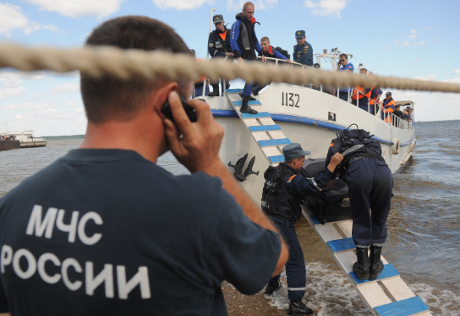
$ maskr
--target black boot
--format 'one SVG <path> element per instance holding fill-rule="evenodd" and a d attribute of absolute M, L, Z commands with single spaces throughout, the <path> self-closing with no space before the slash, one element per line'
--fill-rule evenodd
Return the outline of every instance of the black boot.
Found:
<path fill-rule="evenodd" d="M 376 279 L 381 272 L 383 271 L 384 265 L 382 261 L 380 260 L 381 256 L 382 247 L 372 246 L 370 248 L 370 262 L 369 275 L 369 279 L 372 280 Z"/>
<path fill-rule="evenodd" d="M 253 109 L 248 105 L 248 101 L 247 97 L 245 97 L 242 102 L 242 105 L 240 109 L 240 113 L 256 114 L 259 112 Z"/>
<path fill-rule="evenodd" d="M 217 84 L 212 84 L 213 91 L 208 94 L 208 96 L 219 96 L 219 85 Z"/>
<path fill-rule="evenodd" d="M 296 300 L 291 300 L 289 306 L 288 314 L 290 315 L 294 315 L 311 314 L 314 312 L 303 303 L 301 298 Z"/>
<path fill-rule="evenodd" d="M 366 280 L 369 279 L 369 265 L 370 267 L 368 252 L 368 248 L 356 247 L 357 261 L 353 266 L 353 271 L 357 276 L 360 279 Z"/>
<path fill-rule="evenodd" d="M 281 283 L 280 285 L 279 277 L 277 278 L 272 278 L 267 285 L 265 290 L 265 294 L 268 295 L 272 295 L 273 293 L 281 288 Z"/>

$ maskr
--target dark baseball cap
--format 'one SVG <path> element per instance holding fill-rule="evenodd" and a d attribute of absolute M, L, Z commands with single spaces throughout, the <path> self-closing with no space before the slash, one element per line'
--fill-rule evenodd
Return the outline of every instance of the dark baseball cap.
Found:
<path fill-rule="evenodd" d="M 305 30 L 298 30 L 297 32 L 296 30 L 295 37 L 297 38 L 301 38 L 305 37 Z"/>
<path fill-rule="evenodd" d="M 310 151 L 304 151 L 299 143 L 292 143 L 283 147 L 282 151 L 285 158 L 286 159 L 294 159 L 299 157 L 302 156 L 310 155 Z"/>
<path fill-rule="evenodd" d="M 388 91 L 389 92 L 386 92 L 387 97 L 388 96 L 391 96 L 392 94 L 392 93 Z"/>
<path fill-rule="evenodd" d="M 219 14 L 220 15 L 215 15 L 213 18 L 213 23 L 216 23 L 223 22 L 223 16 Z"/>

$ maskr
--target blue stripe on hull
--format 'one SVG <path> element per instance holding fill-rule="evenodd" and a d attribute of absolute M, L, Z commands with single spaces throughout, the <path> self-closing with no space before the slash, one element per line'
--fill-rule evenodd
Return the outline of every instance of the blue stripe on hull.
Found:
<path fill-rule="evenodd" d="M 306 118 L 275 114 L 271 114 L 272 120 L 277 121 L 286 122 L 300 124 L 309 125 L 326 128 L 331 130 L 340 131 L 347 127 L 345 127 L 333 124 L 314 120 Z M 217 117 L 238 117 L 235 111 L 231 110 L 211 110 L 212 114 Z M 391 145 L 393 144 L 392 141 L 385 140 L 381 138 L 375 136 L 371 138 L 373 138 L 381 143 Z M 406 143 L 401 143 L 400 146 L 406 146 L 410 145 L 415 136 L 414 136 Z"/>

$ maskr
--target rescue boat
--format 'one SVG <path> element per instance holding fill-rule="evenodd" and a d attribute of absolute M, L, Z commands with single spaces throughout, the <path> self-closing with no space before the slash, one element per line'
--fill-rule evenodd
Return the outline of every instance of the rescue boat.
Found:
<path fill-rule="evenodd" d="M 226 129 L 220 150 L 220 157 L 228 166 L 230 170 L 256 203 L 260 203 L 261 195 L 264 181 L 263 174 L 269 165 L 275 165 L 284 160 L 282 156 L 282 147 L 292 142 L 300 143 L 304 149 L 312 153 L 305 158 L 317 159 L 326 157 L 328 147 L 338 131 L 355 124 L 360 128 L 368 131 L 380 142 L 384 159 L 394 174 L 407 163 L 414 150 L 416 139 L 412 122 L 404 120 L 390 113 L 382 113 L 381 102 L 375 115 L 324 91 L 322 87 L 304 86 L 282 83 L 272 83 L 248 104 L 260 113 L 256 114 L 241 114 L 239 110 L 242 88 L 238 89 L 232 88 L 225 91 L 222 97 L 197 96 L 208 103 L 215 118 Z M 336 49 L 331 52 L 322 54 L 316 54 L 318 64 L 326 57 L 334 66 L 341 53 Z M 398 104 L 414 108 L 414 101 L 394 101 Z"/>

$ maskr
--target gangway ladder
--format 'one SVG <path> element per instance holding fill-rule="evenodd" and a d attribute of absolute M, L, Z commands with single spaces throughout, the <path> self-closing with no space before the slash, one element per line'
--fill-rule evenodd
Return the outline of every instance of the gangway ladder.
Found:
<path fill-rule="evenodd" d="M 352 220 L 346 220 L 321 224 L 308 208 L 303 207 L 303 214 L 325 245 L 339 266 L 363 299 L 373 315 L 385 316 L 396 315 L 400 316 L 413 315 L 418 315 L 423 316 L 432 315 L 425 303 L 417 296 L 412 291 L 400 276 L 399 273 L 393 265 L 387 262 L 383 256 L 381 258 L 384 264 L 384 269 L 376 280 L 362 280 L 358 278 L 352 270 L 353 263 L 356 262 L 355 246 L 352 237 Z"/>
<path fill-rule="evenodd" d="M 227 97 L 235 111 L 248 129 L 256 142 L 267 159 L 270 165 L 275 166 L 284 161 L 284 157 L 282 153 L 282 148 L 291 142 L 283 133 L 281 129 L 272 119 L 269 113 L 263 109 L 262 103 L 258 100 L 250 101 L 248 105 L 259 112 L 256 114 L 240 113 L 240 108 L 242 104 L 242 100 L 239 94 L 243 92 L 242 89 L 227 89 Z"/>

